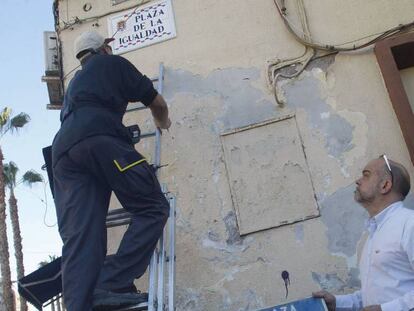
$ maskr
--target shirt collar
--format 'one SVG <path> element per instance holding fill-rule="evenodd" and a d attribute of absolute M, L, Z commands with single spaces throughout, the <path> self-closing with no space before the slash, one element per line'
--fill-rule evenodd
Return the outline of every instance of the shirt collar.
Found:
<path fill-rule="evenodd" d="M 87 54 L 80 58 L 79 60 L 82 66 L 84 66 L 88 60 L 89 60 L 93 57 L 91 56 L 97 55 L 93 53 L 87 53 Z"/>
<path fill-rule="evenodd" d="M 366 222 L 366 227 L 370 234 L 371 234 L 377 230 L 380 226 L 382 226 L 395 211 L 396 210 L 403 206 L 403 205 L 402 201 L 397 201 L 387 207 L 382 211 L 378 214 L 374 216 L 369 218 Z"/>

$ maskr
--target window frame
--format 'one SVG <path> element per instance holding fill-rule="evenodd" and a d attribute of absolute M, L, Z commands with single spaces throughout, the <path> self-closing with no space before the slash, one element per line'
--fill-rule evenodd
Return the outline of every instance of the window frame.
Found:
<path fill-rule="evenodd" d="M 400 70 L 412 67 L 414 67 L 414 58 L 411 56 L 414 55 L 414 33 L 407 33 L 405 34 L 389 38 L 381 41 L 376 44 L 374 50 L 389 96 L 395 112 L 413 164 L 414 164 L 414 115 L 406 92 L 401 77 Z"/>

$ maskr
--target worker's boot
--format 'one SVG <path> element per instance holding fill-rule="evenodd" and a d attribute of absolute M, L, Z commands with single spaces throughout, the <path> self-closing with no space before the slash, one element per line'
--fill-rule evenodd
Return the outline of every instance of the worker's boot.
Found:
<path fill-rule="evenodd" d="M 134 310 L 144 310 L 147 305 L 148 299 L 148 294 L 139 292 L 135 293 L 120 293 L 99 289 L 95 289 L 93 296 L 93 311 L 105 311 L 118 310 L 130 306 L 135 306 Z"/>

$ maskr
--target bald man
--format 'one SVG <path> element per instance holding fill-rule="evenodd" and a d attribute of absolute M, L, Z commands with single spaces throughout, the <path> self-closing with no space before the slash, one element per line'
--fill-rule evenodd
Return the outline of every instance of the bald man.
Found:
<path fill-rule="evenodd" d="M 367 224 L 368 238 L 364 246 L 359 264 L 361 284 L 361 290 L 349 295 L 339 295 L 335 296 L 325 291 L 314 292 L 312 296 L 325 299 L 329 311 L 405 311 L 414 310 L 414 211 L 405 208 L 402 202 L 410 191 L 410 178 L 406 169 L 400 164 L 389 159 L 384 155 L 369 162 L 362 171 L 362 175 L 356 182 L 356 188 L 354 194 L 355 201 L 364 207 L 370 215 Z"/>

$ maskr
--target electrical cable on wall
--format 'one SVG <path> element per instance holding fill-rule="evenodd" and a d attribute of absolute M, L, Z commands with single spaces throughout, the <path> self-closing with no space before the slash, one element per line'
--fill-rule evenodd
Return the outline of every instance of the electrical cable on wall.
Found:
<path fill-rule="evenodd" d="M 276 6 L 277 10 L 289 32 L 294 36 L 297 41 L 306 47 L 304 54 L 297 58 L 283 60 L 279 60 L 268 65 L 268 76 L 270 84 L 272 85 L 276 102 L 280 106 L 285 105 L 279 93 L 277 86 L 277 80 L 281 77 L 289 79 L 296 77 L 305 70 L 307 66 L 312 60 L 341 52 L 345 52 L 354 51 L 365 48 L 379 41 L 399 33 L 407 31 L 414 27 L 414 22 L 399 25 L 382 32 L 365 36 L 361 38 L 344 43 L 332 45 L 319 43 L 312 41 L 303 0 L 296 0 L 297 9 L 302 28 L 300 30 L 287 16 L 287 11 L 284 0 L 281 0 L 281 4 L 279 4 L 278 0 L 273 0 Z M 296 64 L 302 64 L 301 69 L 294 74 L 290 75 L 286 75 L 279 72 L 281 69 Z M 351 43 L 355 43 L 373 37 L 374 38 L 358 45 L 353 45 L 350 47 L 341 47 Z M 316 50 L 323 51 L 327 51 L 328 53 L 316 57 Z M 309 50 L 313 51 L 311 56 L 308 58 L 304 56 L 308 53 L 310 54 Z M 294 28 L 300 32 L 303 36 L 298 35 Z"/>
<path fill-rule="evenodd" d="M 133 10 L 124 21 L 125 23 L 131 18 L 133 14 L 135 14 L 137 9 L 143 4 L 149 1 L 145 0 L 142 0 L 138 5 L 135 5 L 131 7 L 122 9 L 122 10 L 113 11 L 102 15 L 88 18 L 82 20 L 77 17 L 75 17 L 75 21 L 66 27 L 66 26 L 62 29 L 60 31 L 71 27 L 76 24 L 80 24 L 83 22 L 87 21 L 98 20 L 98 19 L 109 15 L 133 8 Z M 81 66 L 81 64 L 79 64 L 65 75 L 63 76 L 62 81 L 64 81 L 67 77 Z M 111 36 L 110 38 L 114 38 L 114 36 L 118 33 L 119 29 L 117 29 Z M 66 25 L 66 24 L 63 20 L 62 22 Z"/>
<path fill-rule="evenodd" d="M 43 222 L 46 227 L 54 227 L 58 224 L 57 223 L 56 221 L 53 225 L 47 223 L 46 220 L 48 210 L 47 193 L 47 189 L 46 191 L 47 186 L 47 182 L 43 182 L 44 192 L 44 199 L 33 191 L 22 188 L 19 189 L 22 190 L 34 196 L 42 202 L 45 206 L 45 210 L 43 216 Z"/>
<path fill-rule="evenodd" d="M 273 88 L 275 100 L 278 105 L 282 107 L 285 103 L 281 98 L 281 96 L 277 87 L 277 82 L 279 78 L 283 78 L 290 79 L 294 78 L 300 75 L 305 69 L 309 63 L 315 55 L 315 51 L 314 48 L 305 45 L 305 50 L 303 54 L 299 57 L 276 62 L 269 64 L 268 70 L 269 80 Z M 296 4 L 302 28 L 302 32 L 306 40 L 311 40 L 311 36 L 309 28 L 308 21 L 303 1 L 297 0 Z M 282 69 L 295 64 L 302 64 L 302 68 L 293 74 L 289 75 L 284 74 L 279 71 Z M 283 1 L 283 7 L 284 5 L 284 0 Z"/>
<path fill-rule="evenodd" d="M 134 8 L 134 13 L 138 7 L 150 1 L 151 0 L 141 0 L 137 6 L 137 4 L 124 8 L 108 12 L 108 13 L 90 17 L 80 19 L 78 16 L 73 17 L 73 19 L 69 21 L 64 21 L 60 19 L 60 22 L 64 25 L 61 29 L 58 24 L 57 26 L 57 32 L 60 32 L 67 29 L 71 28 L 76 25 L 78 24 L 82 24 L 84 22 L 95 21 L 107 16 Z"/>
<path fill-rule="evenodd" d="M 340 44 L 335 45 L 318 43 L 306 39 L 306 34 L 304 38 L 300 37 L 293 29 L 294 25 L 287 17 L 287 10 L 285 6 L 281 7 L 278 3 L 278 0 L 273 0 L 276 6 L 278 11 L 289 31 L 298 41 L 304 45 L 318 50 L 343 52 L 346 51 L 354 51 L 371 45 L 382 39 L 386 38 L 395 34 L 403 31 L 408 30 L 414 27 L 414 21 L 410 23 L 406 24 L 401 24 L 395 27 L 389 29 L 383 32 L 366 36 L 355 40 Z M 376 35 L 375 38 L 364 43 L 359 45 L 354 45 L 351 47 L 339 47 L 347 44 L 357 42 Z M 304 10 L 303 0 L 295 0 L 300 3 Z"/>

